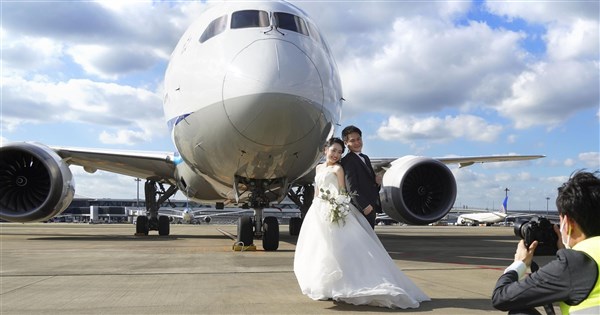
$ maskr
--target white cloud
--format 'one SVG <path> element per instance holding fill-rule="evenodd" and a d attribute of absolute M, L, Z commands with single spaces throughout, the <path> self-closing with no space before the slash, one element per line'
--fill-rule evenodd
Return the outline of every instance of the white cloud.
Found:
<path fill-rule="evenodd" d="M 540 63 L 520 74 L 511 87 L 511 95 L 500 102 L 497 109 L 503 116 L 513 120 L 516 128 L 527 128 L 539 125 L 554 127 L 562 123 L 576 112 L 582 109 L 597 106 L 599 100 L 598 87 L 600 70 L 596 61 L 585 62 L 566 61 L 553 63 Z M 577 94 L 577 98 L 572 97 Z"/>
<path fill-rule="evenodd" d="M 455 117 L 447 116 L 443 118 L 431 117 L 420 119 L 413 117 L 405 117 L 391 116 L 387 121 L 382 124 L 377 133 L 380 138 L 387 140 L 398 140 L 407 143 L 416 140 L 429 140 L 442 142 L 462 138 L 472 141 L 478 141 L 487 142 L 494 141 L 499 135 L 502 130 L 502 125 L 490 125 L 483 119 L 479 117 L 470 115 L 460 115 Z"/>
<path fill-rule="evenodd" d="M 495 173 L 491 174 L 480 172 L 475 168 L 463 168 L 461 169 L 453 169 L 453 173 L 457 181 L 458 190 L 456 206 L 466 205 L 472 207 L 498 210 L 501 206 L 503 200 L 506 194 L 505 188 L 509 189 L 508 193 L 509 197 L 508 205 L 509 209 L 514 211 L 533 210 L 546 210 L 546 202 L 545 197 L 552 194 L 547 191 L 544 187 L 537 187 L 544 182 L 539 179 L 528 171 L 522 171 L 515 173 Z"/>
<path fill-rule="evenodd" d="M 535 179 L 530 172 L 519 172 L 517 176 L 517 180 L 522 181 L 530 181 L 535 180 Z"/>
<path fill-rule="evenodd" d="M 121 144 L 132 145 L 138 143 L 142 143 L 152 136 L 148 132 L 140 131 L 118 129 L 115 133 L 111 133 L 104 131 L 100 134 L 99 139 L 102 143 L 109 144 Z"/>
<path fill-rule="evenodd" d="M 564 165 L 568 167 L 573 167 L 571 166 L 575 165 L 575 161 L 573 159 L 569 158 L 568 158 L 564 161 Z"/>
<path fill-rule="evenodd" d="M 516 128 L 523 129 L 538 126 L 558 127 L 580 110 L 598 105 L 599 66 L 598 62 L 599 48 L 598 20 L 596 4 L 577 4 L 528 2 L 522 3 L 487 2 L 486 7 L 509 20 L 519 18 L 536 24 L 540 34 L 528 34 L 526 26 L 523 31 L 511 31 L 504 28 L 492 28 L 486 24 L 472 21 L 464 25 L 455 25 L 451 19 L 443 18 L 443 5 L 417 6 L 406 13 L 399 13 L 396 6 L 378 5 L 370 15 L 388 23 L 393 28 L 384 28 L 385 23 L 376 24 L 354 10 L 349 16 L 358 21 L 359 27 L 336 32 L 344 34 L 332 40 L 342 46 L 337 53 L 346 98 L 345 119 L 369 111 L 397 115 L 434 112 L 447 108 L 459 109 L 464 112 L 474 108 L 492 108 L 511 121 Z M 541 35 L 546 53 L 539 56 L 529 55 L 521 42 Z M 451 11 L 454 16 L 465 13 L 463 8 Z M 356 42 L 349 39 L 350 34 L 356 37 Z"/>
<path fill-rule="evenodd" d="M 556 187 L 558 187 L 567 181 L 568 181 L 569 177 L 568 175 L 566 176 L 552 176 L 544 178 L 543 180 L 555 186 Z"/>
<path fill-rule="evenodd" d="M 2 136 L 0 136 L 0 146 L 4 146 L 2 145 L 9 143 L 10 141 L 6 138 Z"/>
<path fill-rule="evenodd" d="M 156 64 L 162 58 L 150 50 L 135 46 L 121 47 L 113 47 L 97 45 L 77 45 L 67 49 L 67 52 L 73 59 L 78 64 L 88 73 L 104 79 L 116 80 L 121 76 L 128 74 L 135 71 L 142 71 L 147 70 Z"/>
<path fill-rule="evenodd" d="M 138 191 L 138 183 L 133 177 L 121 175 L 104 171 L 98 171 L 94 173 L 89 173 L 83 170 L 83 168 L 78 166 L 71 166 L 70 168 L 76 183 L 76 195 L 94 198 L 136 199 Z M 144 201 L 144 179 L 139 184 L 139 194 L 140 200 Z M 185 200 L 185 197 L 178 191 L 173 197 L 173 199 Z"/>
<path fill-rule="evenodd" d="M 586 152 L 584 153 L 580 153 L 578 157 L 579 157 L 579 160 L 583 162 L 586 166 L 587 167 L 592 169 L 593 170 L 600 170 L 600 153 L 598 152 Z"/>
<path fill-rule="evenodd" d="M 75 178 L 76 190 L 76 194 L 82 196 L 94 198 L 104 198 L 108 197 L 113 198 L 127 198 L 131 199 L 137 197 L 137 182 L 131 177 L 103 171 L 98 171 L 94 173 L 88 173 L 84 171 L 82 167 L 72 166 L 70 168 Z M 143 181 L 140 185 L 140 199 L 144 201 L 143 188 Z"/>
<path fill-rule="evenodd" d="M 573 23 L 566 26 L 554 27 L 550 28 L 546 36 L 547 40 L 549 58 L 552 60 L 597 60 L 598 56 L 598 50 L 600 38 L 598 20 L 577 20 Z"/>
<path fill-rule="evenodd" d="M 26 37 L 15 36 L 7 31 L 2 32 L 3 37 L 2 48 L 2 59 L 3 63 L 2 74 L 3 77 L 13 75 L 21 76 L 28 73 L 57 68 L 62 64 L 61 58 L 63 57 L 63 46 L 59 43 L 51 39 L 25 36 Z"/>
<path fill-rule="evenodd" d="M 96 82 L 85 79 L 72 79 L 65 82 L 52 82 L 43 77 L 39 77 L 29 81 L 22 78 L 13 77 L 4 79 L 4 86 L 3 101 L 12 105 L 3 107 L 2 128 L 6 130 L 14 129 L 18 125 L 29 123 L 78 122 L 94 124 L 122 130 L 117 137 L 119 143 L 127 139 L 138 142 L 151 141 L 154 136 L 167 134 L 166 126 L 162 118 L 162 102 L 157 93 L 143 89 L 111 83 L 104 83 Z M 102 140 L 110 139 L 107 133 L 101 136 Z"/>
<path fill-rule="evenodd" d="M 521 34 L 507 31 L 490 29 L 486 24 L 473 22 L 460 28 L 438 20 L 420 16 L 407 19 L 399 18 L 393 23 L 393 28 L 378 36 L 381 40 L 373 44 L 382 48 L 372 55 L 345 58 L 339 63 L 348 102 L 346 107 L 352 112 L 364 111 L 368 105 L 369 110 L 396 114 L 433 112 L 444 108 L 469 106 L 473 104 L 492 103 L 502 98 L 523 67 L 525 52 L 520 50 L 517 42 L 522 38 Z"/>
<path fill-rule="evenodd" d="M 512 173 L 498 173 L 493 176 L 494 177 L 494 181 L 501 183 L 509 183 L 530 182 L 534 182 L 538 180 L 529 172 L 525 171 L 520 171 L 522 172 Z"/>
<path fill-rule="evenodd" d="M 598 3 L 585 1 L 557 1 L 550 4 L 546 1 L 530 0 L 522 0 L 520 1 L 488 1 L 484 4 L 489 11 L 495 14 L 509 18 L 509 19 L 520 18 L 532 23 L 555 23 L 559 21 L 563 21 L 563 23 L 569 23 L 582 18 L 598 20 Z"/>
<path fill-rule="evenodd" d="M 191 23 L 206 7 L 206 3 L 190 2 L 175 6 L 168 2 L 147 3 L 138 1 L 80 1 L 76 2 L 16 2 L 3 5 L 3 60 L 8 58 L 10 62 L 4 64 L 5 68 L 24 71 L 30 73 L 39 70 L 39 63 L 44 62 L 58 61 L 63 51 L 69 53 L 77 64 L 80 64 L 85 71 L 104 79 L 114 79 L 118 76 L 155 66 L 158 60 L 166 61 L 180 36 Z M 54 59 L 48 57 L 51 53 Z"/>
<path fill-rule="evenodd" d="M 508 173 L 497 173 L 499 174 L 495 174 L 494 179 L 495 177 L 495 181 L 505 182 L 509 182 L 513 180 L 513 175 Z"/>
<path fill-rule="evenodd" d="M 496 108 L 503 116 L 513 120 L 516 128 L 527 128 L 540 125 L 553 128 L 561 124 L 582 109 L 598 106 L 599 100 L 598 87 L 600 83 L 600 68 L 598 62 L 600 40 L 598 14 L 599 4 L 595 2 L 557 2 L 550 4 L 544 2 L 534 1 L 498 2 L 494 1 L 485 4 L 493 12 L 509 19 L 520 18 L 543 27 L 546 31 L 543 37 L 546 47 L 546 54 L 542 59 L 532 62 L 516 79 L 512 85 L 510 95 L 499 102 Z"/>

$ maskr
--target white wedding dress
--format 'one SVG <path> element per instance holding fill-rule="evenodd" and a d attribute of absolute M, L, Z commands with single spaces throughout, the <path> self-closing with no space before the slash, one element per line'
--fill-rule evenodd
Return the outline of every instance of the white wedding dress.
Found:
<path fill-rule="evenodd" d="M 344 222 L 334 223 L 328 219 L 329 205 L 326 201 L 316 197 L 306 215 L 298 238 L 294 260 L 294 271 L 303 294 L 315 300 L 324 300 L 331 299 L 357 305 L 369 305 L 393 308 L 417 308 L 420 302 L 430 300 L 428 296 L 413 283 L 395 264 L 362 214 L 353 205 Z M 338 189 L 337 177 L 328 167 L 324 171 L 317 173 L 315 180 L 318 188 Z"/>

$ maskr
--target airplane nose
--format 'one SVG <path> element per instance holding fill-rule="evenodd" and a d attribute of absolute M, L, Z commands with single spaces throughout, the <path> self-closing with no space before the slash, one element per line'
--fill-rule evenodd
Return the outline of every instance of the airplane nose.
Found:
<path fill-rule="evenodd" d="M 298 141 L 308 134 L 316 125 L 322 113 L 324 94 L 321 78 L 314 63 L 299 47 L 290 42 L 277 39 L 265 39 L 256 41 L 239 52 L 230 65 L 223 82 L 223 106 L 232 125 L 247 138 L 261 145 L 284 145 Z"/>

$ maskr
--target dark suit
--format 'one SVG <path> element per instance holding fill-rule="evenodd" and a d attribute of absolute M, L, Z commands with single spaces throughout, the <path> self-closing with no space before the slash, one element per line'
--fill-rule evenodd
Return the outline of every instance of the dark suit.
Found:
<path fill-rule="evenodd" d="M 359 156 L 353 152 L 349 152 L 342 158 L 341 163 L 345 173 L 346 181 L 347 191 L 356 193 L 356 195 L 352 197 L 352 202 L 361 212 L 370 205 L 374 208 L 369 214 L 365 216 L 374 229 L 375 224 L 376 214 L 382 212 L 379 194 L 380 186 L 377 184 L 375 174 L 371 165 L 370 160 L 366 155 L 363 155 L 365 162 L 363 162 Z"/>
<path fill-rule="evenodd" d="M 598 268 L 594 260 L 586 254 L 580 251 L 564 249 L 558 251 L 556 259 L 543 266 L 537 271 L 519 281 L 517 271 L 509 271 L 502 275 L 497 282 L 492 297 L 492 303 L 495 308 L 505 311 L 515 311 L 519 310 L 519 314 L 536 314 L 526 312 L 532 308 L 556 302 L 563 301 L 570 305 L 575 305 L 586 299 L 593 288 L 598 278 Z"/>

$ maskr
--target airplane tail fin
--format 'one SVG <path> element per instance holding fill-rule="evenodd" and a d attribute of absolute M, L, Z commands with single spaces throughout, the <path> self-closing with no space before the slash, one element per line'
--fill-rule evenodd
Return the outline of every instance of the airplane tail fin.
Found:
<path fill-rule="evenodd" d="M 503 203 L 502 204 L 502 211 L 500 212 L 504 213 L 507 213 L 507 207 L 508 197 L 507 195 L 504 199 Z"/>

